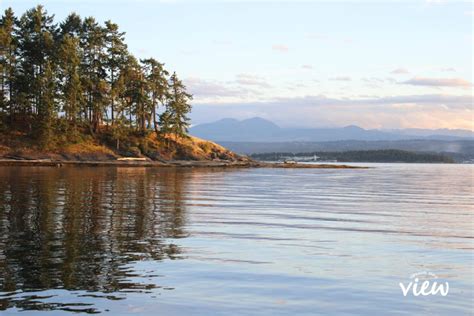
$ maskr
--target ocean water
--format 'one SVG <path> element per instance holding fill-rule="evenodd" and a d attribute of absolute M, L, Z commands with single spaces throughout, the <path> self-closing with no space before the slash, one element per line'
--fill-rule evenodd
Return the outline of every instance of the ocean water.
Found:
<path fill-rule="evenodd" d="M 373 315 L 472 315 L 474 288 L 474 204 L 473 185 L 474 167 L 470 165 L 414 164 L 366 164 L 370 169 L 184 169 L 85 167 L 0 167 L 0 314 L 44 314 L 101 313 L 105 315 L 333 315 L 348 314 Z M 450 285 L 448 295 L 403 295 L 400 285 L 415 281 L 415 273 L 421 281 Z"/>

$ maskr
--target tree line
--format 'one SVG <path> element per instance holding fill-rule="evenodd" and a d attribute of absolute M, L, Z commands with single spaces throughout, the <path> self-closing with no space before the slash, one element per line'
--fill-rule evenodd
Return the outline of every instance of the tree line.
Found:
<path fill-rule="evenodd" d="M 159 135 L 185 136 L 188 128 L 191 96 L 175 72 L 171 74 L 164 68 L 164 64 L 152 58 L 138 60 L 128 50 L 124 36 L 117 25 L 109 20 L 102 26 L 92 17 L 83 18 L 72 12 L 63 22 L 55 23 L 54 18 L 40 5 L 25 12 L 22 16 L 16 17 L 12 9 L 8 8 L 0 19 L 0 125 L 5 129 L 22 131 L 38 140 L 39 144 L 47 146 L 59 132 L 73 142 L 81 133 L 97 134 L 105 130 L 116 140 L 118 150 L 119 140 L 130 134 L 143 135 L 153 130 Z"/>
<path fill-rule="evenodd" d="M 305 158 L 310 161 L 316 156 L 318 161 L 358 162 L 395 162 L 418 163 L 451 163 L 455 162 L 452 158 L 444 154 L 429 152 L 414 152 L 402 150 L 390 149 L 385 149 L 383 150 L 363 150 L 353 151 L 331 152 L 312 152 L 300 153 L 278 152 L 268 153 L 252 154 L 251 157 L 258 160 L 269 161 L 281 161 L 286 159 Z"/>

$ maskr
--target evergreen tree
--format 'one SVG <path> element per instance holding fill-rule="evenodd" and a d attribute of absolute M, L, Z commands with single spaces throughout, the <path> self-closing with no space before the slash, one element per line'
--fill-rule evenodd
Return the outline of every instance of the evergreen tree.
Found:
<path fill-rule="evenodd" d="M 160 63 L 153 58 L 149 58 L 141 61 L 144 66 L 145 77 L 148 83 L 148 87 L 150 96 L 151 108 L 153 121 L 153 125 L 157 135 L 159 133 L 157 115 L 158 105 L 160 104 L 164 107 L 166 102 L 169 98 L 169 86 L 167 78 L 169 74 L 164 68 L 164 64 Z"/>
<path fill-rule="evenodd" d="M 27 11 L 18 20 L 11 9 L 7 9 L 0 20 L 0 122 L 8 122 L 12 130 L 26 132 L 38 139 L 43 148 L 58 141 L 60 137 L 55 136 L 55 132 L 65 131 L 65 135 L 61 134 L 63 140 L 72 139 L 69 136 L 88 132 L 82 127 L 89 127 L 89 133 L 93 135 L 101 131 L 104 121 L 113 123 L 105 132 L 115 140 L 117 150 L 125 139 L 133 133 L 135 137 L 144 134 L 153 127 L 158 135 L 172 134 L 179 138 L 186 135 L 191 107 L 189 103 L 192 98 L 174 72 L 168 81 L 169 73 L 164 69 L 164 65 L 152 58 L 139 61 L 127 51 L 123 32 L 119 32 L 118 26 L 108 20 L 103 27 L 91 16 L 83 20 L 75 13 L 68 15 L 64 21 L 57 26 L 54 22 L 54 16 L 49 15 L 41 5 Z M 157 118 L 160 107 L 165 111 Z"/>
<path fill-rule="evenodd" d="M 11 8 L 8 8 L 0 20 L 0 82 L 1 86 L 0 101 L 0 112 L 9 113 L 10 117 L 13 116 L 13 85 L 15 73 L 16 51 L 15 25 L 17 21 Z"/>
<path fill-rule="evenodd" d="M 181 137 L 186 136 L 188 129 L 190 120 L 188 115 L 191 110 L 190 100 L 192 100 L 192 95 L 187 93 L 184 85 L 181 80 L 179 80 L 176 73 L 173 74 L 170 79 L 170 91 L 171 97 L 168 103 L 165 111 L 161 116 L 161 124 L 165 132 L 170 132 L 176 137 Z"/>
<path fill-rule="evenodd" d="M 78 115 L 84 103 L 82 88 L 79 72 L 81 58 L 79 48 L 79 39 L 67 34 L 62 38 L 58 53 L 58 60 L 60 67 L 60 77 L 61 81 L 60 90 L 60 97 L 64 114 L 67 121 L 75 133 L 76 131 L 77 121 Z"/>
<path fill-rule="evenodd" d="M 20 111 L 26 119 L 36 116 L 39 121 L 44 120 L 45 122 L 37 122 L 36 127 L 41 129 L 46 128 L 45 123 L 51 121 L 44 115 L 48 115 L 52 112 L 47 108 L 51 105 L 45 103 L 44 95 L 49 92 L 50 87 L 45 85 L 50 82 L 44 79 L 46 75 L 46 65 L 51 73 L 54 71 L 54 60 L 53 56 L 55 46 L 54 37 L 56 33 L 56 29 L 53 23 L 53 16 L 48 16 L 46 11 L 40 5 L 35 8 L 27 11 L 19 20 L 18 43 L 19 50 L 18 57 L 20 60 L 18 84 L 16 86 L 17 92 L 22 102 Z M 37 135 L 45 134 L 40 130 L 36 130 Z"/>
<path fill-rule="evenodd" d="M 60 23 L 60 34 L 61 38 L 67 35 L 72 36 L 70 37 L 80 38 L 82 33 L 82 26 L 83 28 L 82 22 L 83 24 L 81 17 L 75 13 L 70 13 L 62 23 Z"/>
<path fill-rule="evenodd" d="M 144 133 L 146 129 L 146 123 L 150 118 L 150 112 L 147 110 L 151 102 L 148 96 L 148 85 L 141 67 L 135 57 L 129 56 L 126 63 L 126 67 L 122 71 L 122 81 L 124 84 L 124 88 L 122 94 L 122 98 L 124 98 L 126 103 L 125 110 L 129 117 L 130 128 L 133 122 L 133 118 L 135 118 L 137 131 Z"/>
<path fill-rule="evenodd" d="M 119 69 L 123 66 L 126 61 L 128 53 L 127 50 L 127 46 L 124 42 L 124 37 L 125 33 L 118 31 L 118 25 L 108 20 L 105 24 L 107 55 L 107 67 L 109 74 L 110 97 L 111 107 L 110 112 L 112 125 L 114 124 L 115 104 L 120 92 L 121 87 L 118 82 L 119 74 Z"/>
<path fill-rule="evenodd" d="M 89 17 L 84 20 L 81 42 L 84 52 L 81 68 L 86 102 L 85 115 L 88 120 L 91 131 L 97 132 L 102 121 L 106 108 L 109 99 L 106 67 L 107 61 L 105 47 L 105 32 L 104 28 L 100 27 L 93 17 Z"/>
<path fill-rule="evenodd" d="M 41 86 L 43 90 L 39 100 L 41 105 L 38 109 L 37 132 L 38 132 L 37 136 L 40 142 L 41 147 L 46 148 L 51 142 L 54 129 L 53 124 L 55 116 L 55 103 L 56 85 L 54 67 L 51 61 L 47 61 L 44 66 L 43 74 L 41 78 Z"/>

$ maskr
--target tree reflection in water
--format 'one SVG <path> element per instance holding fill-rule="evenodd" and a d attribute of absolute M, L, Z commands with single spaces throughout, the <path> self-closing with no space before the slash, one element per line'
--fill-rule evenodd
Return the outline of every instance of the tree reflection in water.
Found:
<path fill-rule="evenodd" d="M 0 299 L 0 311 L 14 306 L 30 309 L 63 309 L 60 304 L 33 304 L 35 297 L 17 299 L 11 292 L 56 289 L 114 292 L 123 290 L 132 291 L 144 291 L 160 286 L 153 283 L 149 284 L 132 280 L 135 274 L 126 264 L 139 260 L 180 259 L 181 249 L 172 243 L 172 239 L 186 237 L 184 226 L 186 221 L 185 198 L 186 178 L 192 176 L 189 172 L 173 169 L 165 169 L 152 172 L 146 168 L 18 168 L 0 168 L 0 291 L 4 293 Z"/>

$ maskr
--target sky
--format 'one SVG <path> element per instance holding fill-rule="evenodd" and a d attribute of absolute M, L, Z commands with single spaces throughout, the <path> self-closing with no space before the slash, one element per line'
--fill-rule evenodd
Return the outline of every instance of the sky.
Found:
<path fill-rule="evenodd" d="M 432 0 L 394 1 L 259 1 L 114 0 L 46 0 L 42 1 L 16 0 L 0 0 L 0 9 L 11 7 L 18 15 L 40 3 L 60 22 L 72 11 L 84 17 L 93 16 L 99 21 L 113 20 L 125 33 L 130 52 L 140 58 L 153 57 L 164 63 L 168 70 L 177 72 L 194 96 L 192 118 L 193 125 L 229 117 L 243 119 L 258 116 L 272 121 L 283 127 L 330 127 L 356 125 L 366 128 L 390 129 L 395 128 L 445 128 L 474 130 L 473 103 L 473 2 Z"/>

